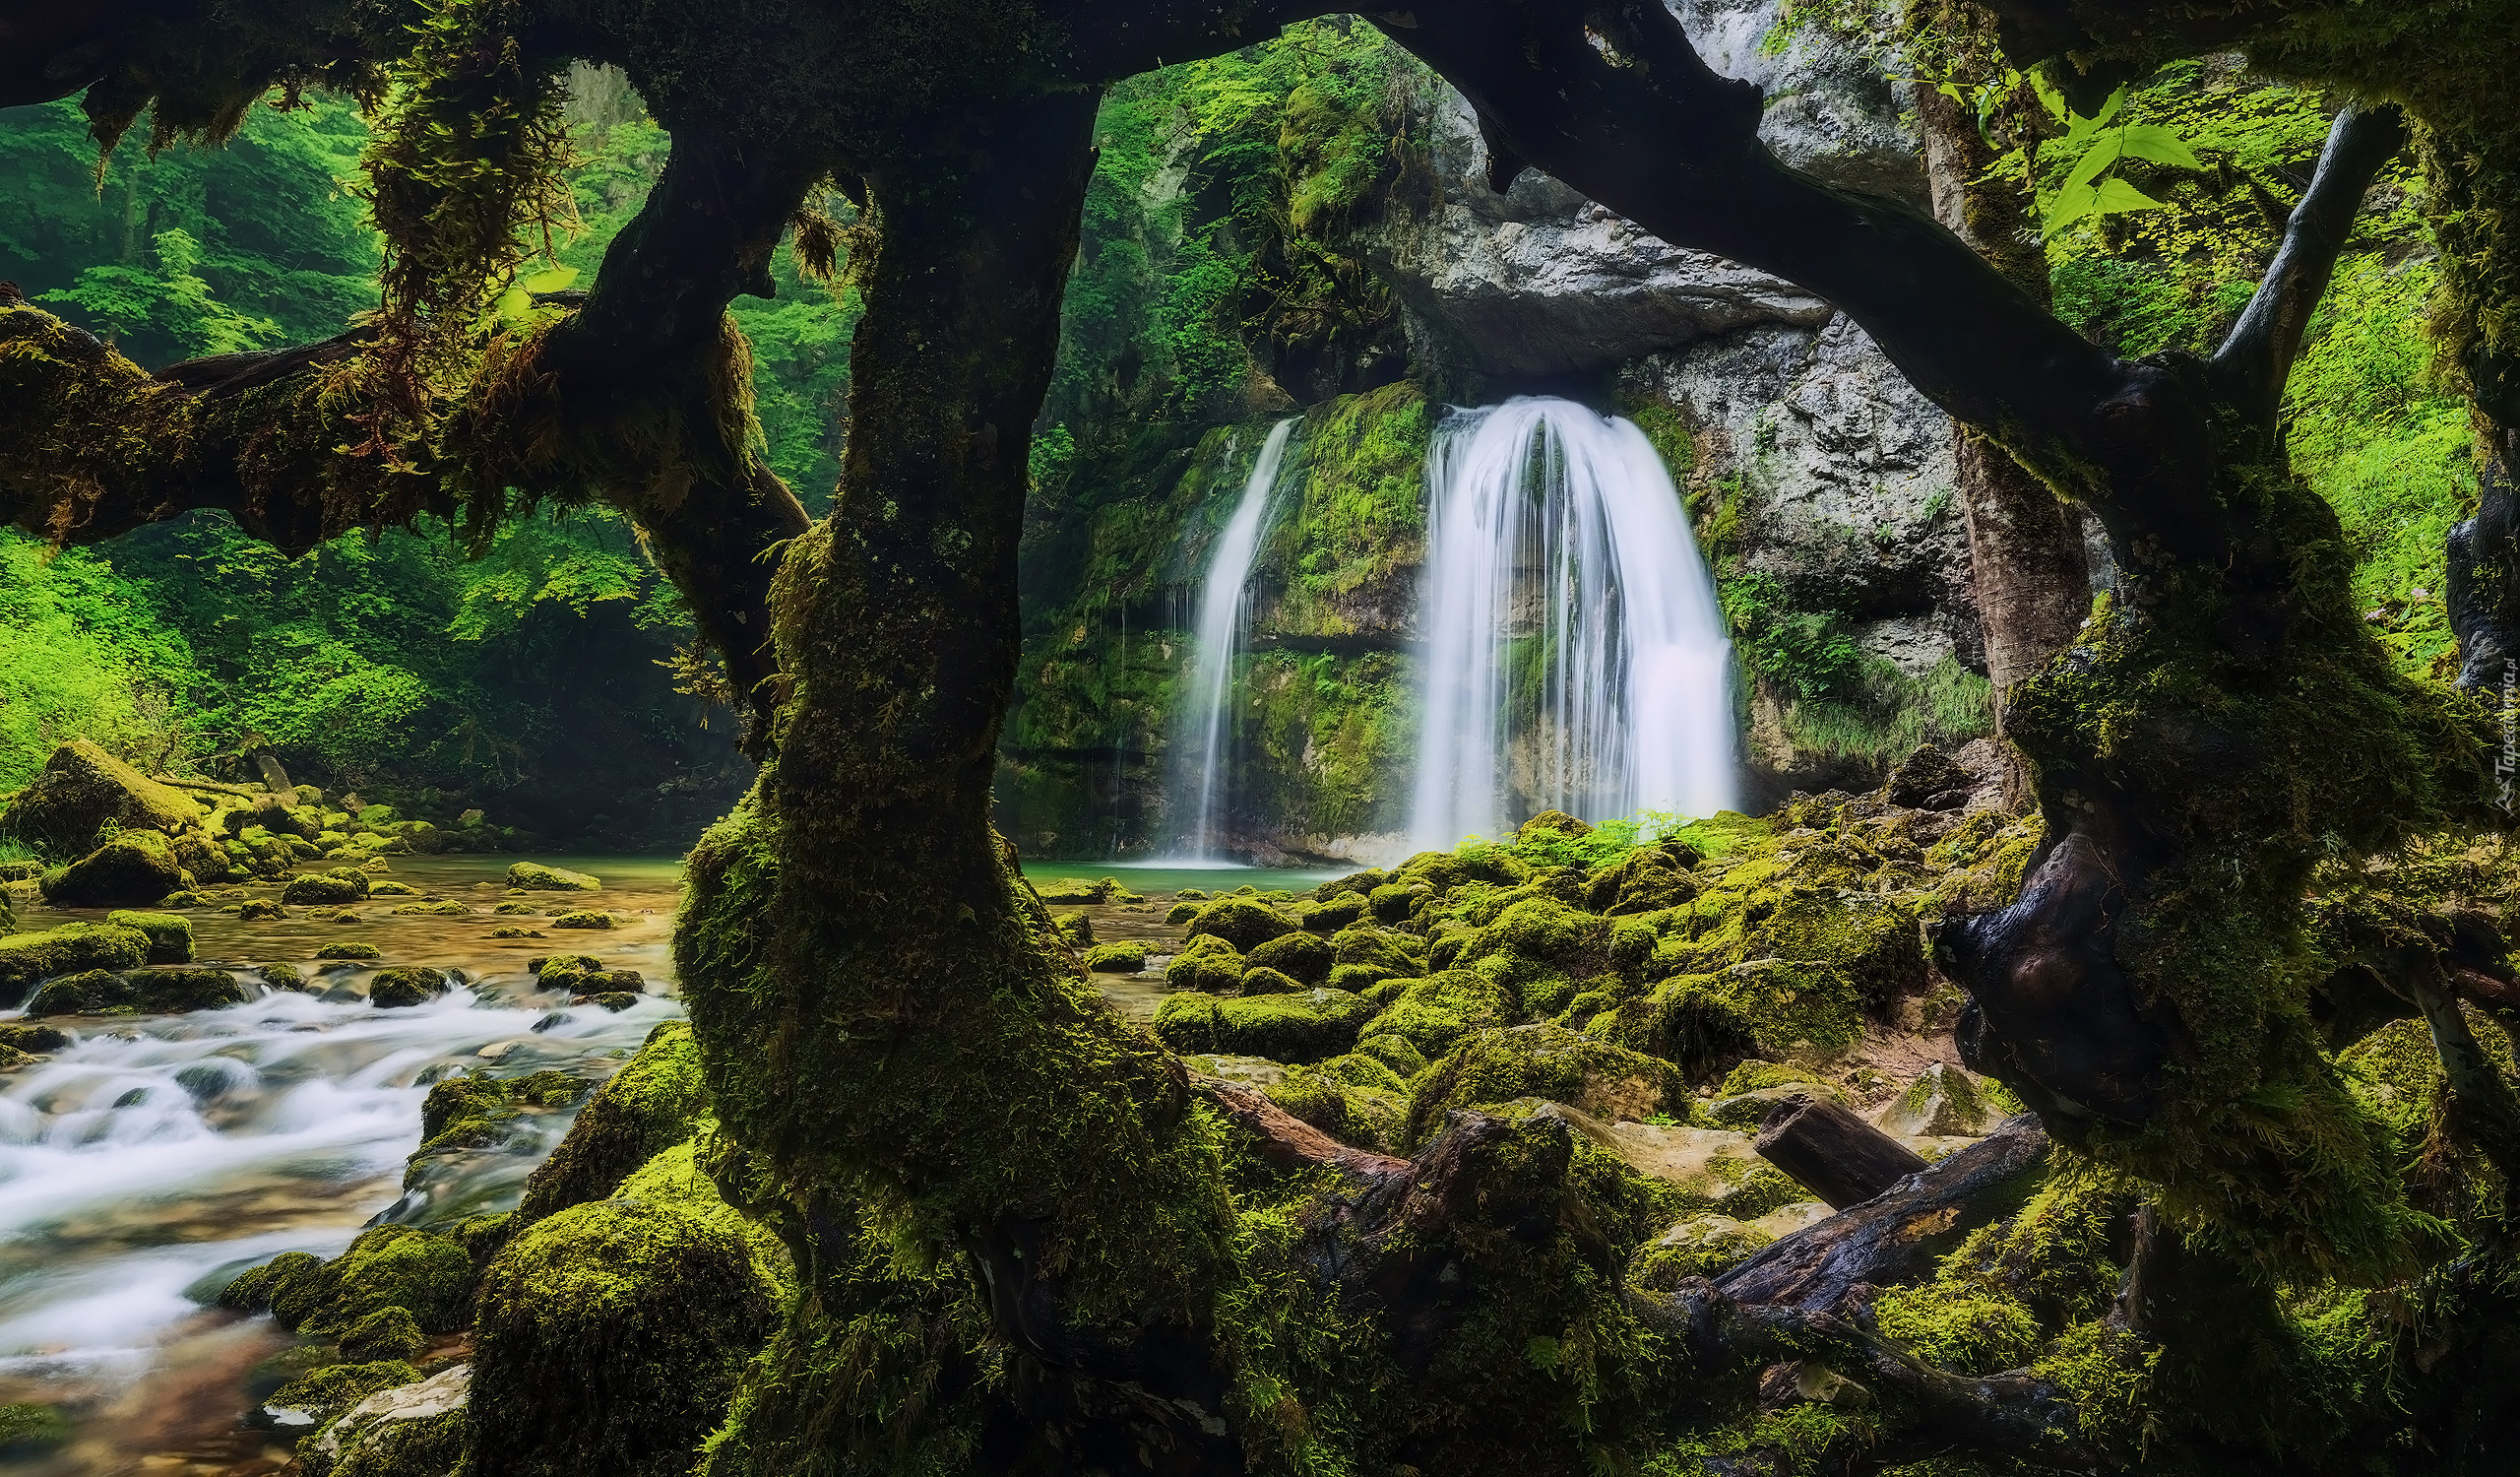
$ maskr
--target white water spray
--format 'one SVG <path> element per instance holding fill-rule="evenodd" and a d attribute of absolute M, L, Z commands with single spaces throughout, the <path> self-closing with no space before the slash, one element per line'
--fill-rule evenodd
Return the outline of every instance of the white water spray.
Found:
<path fill-rule="evenodd" d="M 1195 800 L 1187 860 L 1208 863 L 1223 861 L 1218 851 L 1226 793 L 1221 777 L 1229 757 L 1228 698 L 1236 662 L 1249 621 L 1247 583 L 1272 510 L 1273 494 L 1295 420 L 1290 417 L 1274 426 L 1262 445 L 1232 515 L 1217 538 L 1201 592 L 1194 660 L 1190 668 L 1178 750 L 1184 757 L 1175 796 Z"/>
<path fill-rule="evenodd" d="M 1650 808 L 1702 817 L 1735 804 L 1735 764 L 1729 641 L 1711 578 L 1692 539 L 1677 490 L 1651 444 L 1633 423 L 1558 399 L 1517 398 L 1495 407 L 1452 415 L 1437 427 L 1428 455 L 1429 540 L 1420 609 L 1429 645 L 1411 831 L 1413 849 L 1452 848 L 1469 835 L 1498 836 L 1516 815 L 1552 807 L 1597 820 Z"/>

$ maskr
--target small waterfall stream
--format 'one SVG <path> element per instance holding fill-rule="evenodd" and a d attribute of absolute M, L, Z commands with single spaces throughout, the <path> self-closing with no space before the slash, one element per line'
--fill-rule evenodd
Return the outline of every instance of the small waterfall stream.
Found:
<path fill-rule="evenodd" d="M 1262 444 L 1233 512 L 1216 540 L 1201 590 L 1194 656 L 1189 672 L 1176 745 L 1181 757 L 1173 796 L 1190 803 L 1184 859 L 1204 863 L 1224 862 L 1220 847 L 1232 735 L 1228 709 L 1235 667 L 1249 623 L 1248 580 L 1270 518 L 1280 473 L 1296 420 L 1291 417 L 1276 424 Z"/>
<path fill-rule="evenodd" d="M 1450 416 L 1437 427 L 1428 455 L 1429 535 L 1420 610 L 1428 654 L 1410 835 L 1413 849 L 1450 848 L 1469 835 L 1497 836 L 1520 815 L 1552 807 L 1597 820 L 1653 808 L 1700 817 L 1734 804 L 1735 766 L 1729 639 L 1716 596 L 1668 470 L 1637 426 L 1561 399 L 1523 398 Z"/>

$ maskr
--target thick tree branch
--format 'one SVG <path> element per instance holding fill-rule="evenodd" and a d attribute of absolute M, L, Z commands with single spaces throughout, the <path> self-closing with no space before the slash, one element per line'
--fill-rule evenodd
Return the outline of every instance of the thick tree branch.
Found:
<path fill-rule="evenodd" d="M 1835 190 L 1782 165 L 1756 137 L 1762 102 L 1756 86 L 1723 78 L 1707 67 L 1660 0 L 1630 0 L 1589 8 L 1562 0 L 1441 0 L 1437 4 L 1376 15 L 1391 35 L 1457 85 L 1519 157 L 1675 244 L 1706 250 L 1780 275 L 1824 297 L 1856 319 L 1920 390 L 1963 421 L 1993 431 L 2043 464 L 2097 453 L 2090 412 L 2124 388 L 2118 367 L 1931 220 L 1903 203 Z"/>
<path fill-rule="evenodd" d="M 2212 360 L 2225 396 L 2270 429 L 2276 422 L 2287 378 L 2311 316 L 2328 284 L 2370 182 L 2406 143 L 2408 132 L 2398 107 L 2355 105 L 2336 116 L 2310 185 L 2291 214 L 2280 247 L 2250 302 Z"/>

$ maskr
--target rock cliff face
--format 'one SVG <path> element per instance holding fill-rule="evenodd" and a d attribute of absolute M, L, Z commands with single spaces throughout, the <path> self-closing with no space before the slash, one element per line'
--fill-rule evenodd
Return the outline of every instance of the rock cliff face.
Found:
<path fill-rule="evenodd" d="M 1420 78 L 1404 100 L 1429 175 L 1391 189 L 1354 245 L 1401 303 L 1415 381 L 1307 411 L 1252 582 L 1252 632 L 1235 711 L 1229 832 L 1252 855 L 1364 856 L 1404 823 L 1415 714 L 1410 691 L 1424 503 L 1418 460 L 1442 406 L 1551 392 L 1636 417 L 1672 465 L 1732 616 L 1742 663 L 1749 797 L 1762 804 L 1796 787 L 1877 783 L 1884 766 L 1922 738 L 1964 742 L 1986 726 L 1982 647 L 1955 495 L 1950 423 L 1907 384 L 1858 328 L 1793 285 L 1707 254 L 1676 249 L 1534 169 L 1496 191 L 1474 109 L 1449 87 Z M 1100 550 L 1089 562 L 1118 595 L 1100 605 L 1078 598 L 1028 654 L 1002 785 L 1002 825 L 1029 850 L 1073 855 L 1164 849 L 1178 821 L 1165 813 L 1178 684 L 1191 645 L 1178 633 L 1212 536 L 1230 508 L 1262 420 L 1171 462 L 1124 498 L 1105 488 L 1062 537 Z M 1766 140 L 1789 161 L 1839 185 L 1923 200 L 1922 157 L 1901 126 L 1899 98 L 1874 62 L 1807 36 L 1771 47 L 1775 0 L 1680 0 L 1673 8 L 1711 64 L 1767 90 Z M 1142 634 L 1115 649 L 1111 627 L 1133 619 Z"/>

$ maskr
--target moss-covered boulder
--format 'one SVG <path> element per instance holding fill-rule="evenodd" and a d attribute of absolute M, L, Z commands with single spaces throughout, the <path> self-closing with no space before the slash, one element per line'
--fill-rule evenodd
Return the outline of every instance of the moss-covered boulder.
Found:
<path fill-rule="evenodd" d="M 1360 995 L 1320 988 L 1280 994 L 1223 999 L 1204 994 L 1180 994 L 1167 998 L 1159 1009 L 1155 1022 L 1156 1035 L 1176 1052 L 1260 1057 L 1280 1062 L 1310 1062 L 1348 1052 L 1357 1039 L 1359 1028 L 1375 1011 Z"/>
<path fill-rule="evenodd" d="M 1296 926 L 1280 915 L 1274 908 L 1251 897 L 1230 896 L 1206 904 L 1190 922 L 1191 936 L 1217 936 L 1245 954 L 1259 945 L 1296 931 Z"/>
<path fill-rule="evenodd" d="M 1685 974 L 1655 984 L 1647 994 L 1622 999 L 1615 1008 L 1590 1016 L 1587 1032 L 1677 1063 L 1692 1075 L 1721 1070 L 1743 1058 L 1828 1057 L 1854 1046 L 1863 1034 L 1870 997 L 1844 969 L 1823 961 L 1767 957 L 1750 959 L 1714 972 Z"/>
<path fill-rule="evenodd" d="M 46 874 L 41 890 L 46 901 L 58 907 L 115 907 L 153 904 L 172 892 L 192 888 L 197 879 L 180 866 L 165 836 L 142 830 L 120 833 L 65 868 Z"/>
<path fill-rule="evenodd" d="M 281 899 L 284 904 L 302 906 L 338 906 L 366 899 L 370 891 L 370 877 L 353 867 L 344 867 L 321 872 L 304 873 L 291 878 L 284 889 Z"/>
<path fill-rule="evenodd" d="M 1703 885 L 1690 873 L 1698 859 L 1695 851 L 1674 841 L 1666 845 L 1637 848 L 1621 860 L 1596 868 L 1588 874 L 1585 885 L 1586 902 L 1593 912 L 1614 917 L 1645 914 L 1686 904 L 1698 897 Z"/>
<path fill-rule="evenodd" d="M 550 921 L 549 927 L 554 929 L 577 930 L 610 930 L 616 927 L 616 920 L 608 913 L 591 910 L 584 910 L 562 914 Z"/>
<path fill-rule="evenodd" d="M 1452 967 L 1475 970 L 1500 983 L 1526 1010 L 1536 1014 L 1556 1014 L 1590 981 L 1609 970 L 1611 926 L 1606 920 L 1577 910 L 1554 898 L 1535 895 L 1509 904 L 1484 926 L 1468 935 L 1452 955 Z"/>
<path fill-rule="evenodd" d="M 1418 1047 L 1403 1037 L 1387 1034 L 1366 1034 L 1359 1038 L 1354 1054 L 1377 1061 L 1404 1083 L 1429 1066 L 1429 1059 Z"/>
<path fill-rule="evenodd" d="M 1386 1152 L 1397 1151 L 1403 1137 L 1408 1102 L 1398 1078 L 1373 1059 L 1351 1056 L 1336 1058 L 1317 1065 L 1297 1066 L 1264 1090 L 1268 1097 L 1294 1117 L 1350 1145 Z"/>
<path fill-rule="evenodd" d="M 108 924 L 73 923 L 42 931 L 15 933 L 0 938 L 0 1003 L 15 1005 L 36 982 L 61 975 L 92 970 L 123 970 L 145 964 L 151 950 L 151 938 L 139 930 Z"/>
<path fill-rule="evenodd" d="M 705 1105 L 698 1049 L 688 1022 L 668 1021 L 654 1028 L 639 1052 L 594 1093 L 553 1155 L 530 1177 L 516 1214 L 519 1226 L 529 1225 L 566 1208 L 611 1195 L 622 1180 L 658 1154 L 690 1136 Z"/>
<path fill-rule="evenodd" d="M 368 1314 L 343 1330 L 336 1341 L 345 1361 L 367 1362 L 415 1359 L 426 1347 L 427 1340 L 412 1313 L 401 1307 L 393 1306 Z"/>
<path fill-rule="evenodd" d="M 0 833 L 20 838 L 57 858 L 84 854 L 94 849 L 108 822 L 121 829 L 171 833 L 198 827 L 203 812 L 184 793 L 151 779 L 83 738 L 57 746 L 42 771 L 15 797 L 0 817 Z"/>
<path fill-rule="evenodd" d="M 1778 897 L 1774 909 L 1744 936 L 1744 959 L 1770 958 L 1829 965 L 1854 982 L 1863 1002 L 1874 1010 L 1901 996 L 1923 991 L 1927 980 L 1926 963 L 1917 917 L 1896 902 L 1874 894 L 1832 892 L 1790 886 Z"/>
<path fill-rule="evenodd" d="M 1334 934 L 1366 917 L 1369 911 L 1367 893 L 1359 891 L 1344 891 L 1335 895 L 1301 904 L 1297 909 L 1299 927 L 1308 931 L 1324 935 Z"/>
<path fill-rule="evenodd" d="M 29 1017 L 109 1013 L 179 1013 L 242 1003 L 251 996 L 247 989 L 225 970 L 195 966 L 143 967 L 120 974 L 98 970 L 58 978 L 39 988 L 26 1002 Z"/>
<path fill-rule="evenodd" d="M 1098 944 L 1087 950 L 1083 961 L 1090 972 L 1136 973 L 1146 968 L 1147 946 L 1141 939 Z"/>
<path fill-rule="evenodd" d="M 599 879 L 590 874 L 531 862 L 519 862 L 512 865 L 506 874 L 507 886 L 521 890 L 551 891 L 599 891 L 602 885 Z"/>
<path fill-rule="evenodd" d="M 401 916 L 433 916 L 456 917 L 469 916 L 472 910 L 465 902 L 453 898 L 397 905 L 390 910 L 391 914 Z M 610 927 L 608 919 L 601 927 Z"/>
<path fill-rule="evenodd" d="M 389 1308 L 405 1309 L 426 1333 L 452 1332 L 466 1324 L 473 1283 L 473 1265 L 462 1247 L 448 1238 L 407 1226 L 386 1225 L 363 1231 L 341 1256 L 327 1263 L 304 1252 L 285 1253 L 231 1280 L 219 1298 L 220 1306 L 246 1312 L 269 1310 L 284 1328 L 318 1336 L 333 1336 Z"/>
<path fill-rule="evenodd" d="M 377 1392 L 414 1383 L 421 1378 L 419 1371 L 401 1358 L 368 1362 L 348 1361 L 319 1367 L 283 1385 L 265 1402 L 268 1408 L 300 1412 L 321 1424 L 329 1423 Z"/>
<path fill-rule="evenodd" d="M 1311 988 L 1280 970 L 1263 966 L 1253 966 L 1244 971 L 1238 983 L 1242 994 L 1248 995 L 1290 995 Z"/>
<path fill-rule="evenodd" d="M 183 964 L 192 961 L 194 943 L 190 924 L 180 916 L 167 913 L 118 910 L 108 915 L 108 925 L 138 930 L 150 940 L 146 962 L 153 965 Z"/>
<path fill-rule="evenodd" d="M 315 953 L 316 959 L 331 961 L 369 961 L 381 957 L 381 951 L 375 944 L 353 940 L 336 940 L 320 946 Z"/>
<path fill-rule="evenodd" d="M 435 1082 L 423 1103 L 421 1143 L 413 1158 L 445 1150 L 498 1148 L 518 1140 L 518 1122 L 533 1113 L 571 1107 L 589 1094 L 593 1085 L 567 1072 L 546 1070 L 516 1078 L 495 1078 L 477 1071 Z"/>
<path fill-rule="evenodd" d="M 1467 1036 L 1415 1081 L 1405 1137 L 1412 1148 L 1426 1141 L 1453 1110 L 1533 1097 L 1562 1103 L 1604 1122 L 1637 1121 L 1674 1111 L 1685 1117 L 1689 1097 L 1680 1073 L 1669 1063 L 1555 1025 L 1538 1024 L 1499 1030 L 1482 1030 Z"/>
<path fill-rule="evenodd" d="M 446 1477 L 462 1464 L 472 1373 L 471 1365 L 459 1364 L 422 1380 L 393 1385 L 368 1394 L 334 1417 L 315 1435 L 300 1442 L 296 1470 L 304 1477 Z"/>
<path fill-rule="evenodd" d="M 238 908 L 238 917 L 241 922 L 276 921 L 289 917 L 284 907 L 276 901 L 258 899 L 247 901 Z"/>
<path fill-rule="evenodd" d="M 1628 1286 L 1648 1294 L 1669 1296 L 1688 1277 L 1714 1277 L 1774 1240 L 1772 1236 L 1733 1217 L 1710 1212 L 1684 1218 L 1635 1254 L 1625 1271 Z"/>
<path fill-rule="evenodd" d="M 0 1022 L 0 1048 L 27 1054 L 46 1053 L 59 1050 L 70 1044 L 70 1038 L 60 1030 L 36 1023 L 17 1021 Z"/>
<path fill-rule="evenodd" d="M 1275 969 L 1308 987 L 1327 983 L 1335 958 L 1334 946 L 1317 932 L 1294 931 L 1266 941 L 1247 951 L 1245 957 L 1249 967 Z"/>
<path fill-rule="evenodd" d="M 683 1477 L 702 1439 L 724 1419 L 740 1372 L 781 1322 L 793 1286 L 776 1243 L 723 1202 L 684 1147 L 668 1160 L 642 1168 L 618 1197 L 561 1208 L 518 1235 L 494 1259 L 482 1281 L 474 1347 L 470 1477 Z"/>
<path fill-rule="evenodd" d="M 379 972 L 370 983 L 367 997 L 370 1003 L 379 1008 L 408 1008 L 425 1003 L 446 994 L 450 986 L 446 977 L 436 969 L 412 966 L 388 969 Z"/>
<path fill-rule="evenodd" d="M 1080 911 L 1053 914 L 1053 925 L 1059 936 L 1073 948 L 1082 949 L 1090 946 L 1096 941 L 1090 916 Z"/>
<path fill-rule="evenodd" d="M 1165 975 L 1167 986 L 1176 991 L 1222 994 L 1237 989 L 1245 966 L 1245 959 L 1230 943 L 1215 935 L 1199 935 L 1191 938 L 1166 966 Z"/>
<path fill-rule="evenodd" d="M 1373 1019 L 1369 1033 L 1403 1038 L 1431 1060 L 1440 1057 L 1470 1032 L 1519 1023 L 1521 1008 L 1509 990 L 1491 977 L 1470 970 L 1447 970 L 1406 985 Z"/>

